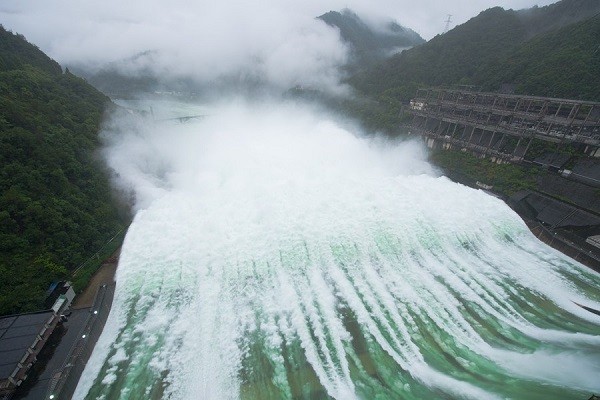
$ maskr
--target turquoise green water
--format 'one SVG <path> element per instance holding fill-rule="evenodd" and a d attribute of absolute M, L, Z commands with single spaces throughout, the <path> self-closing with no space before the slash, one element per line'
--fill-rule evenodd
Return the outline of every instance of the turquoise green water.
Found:
<path fill-rule="evenodd" d="M 584 399 L 600 389 L 600 317 L 576 306 L 574 302 L 600 309 L 600 277 L 538 241 L 512 211 L 497 199 L 439 177 L 385 173 L 368 161 L 355 168 L 358 153 L 370 160 L 387 158 L 358 139 L 346 140 L 327 130 L 301 144 L 286 136 L 299 151 L 284 158 L 275 138 L 255 149 L 241 145 L 252 157 L 230 157 L 228 144 L 211 137 L 202 139 L 196 178 L 186 175 L 187 186 L 173 177 L 170 185 L 138 212 L 125 240 L 117 276 L 117 288 L 111 314 L 74 397 L 96 399 Z M 304 144 L 322 144 L 323 137 L 336 144 L 334 154 L 315 167 L 314 158 L 302 150 Z M 204 127 L 183 128 L 182 141 L 188 143 L 188 132 Z M 179 141 L 176 131 L 170 140 Z"/>
<path fill-rule="evenodd" d="M 219 260 L 217 254 L 195 266 L 188 257 L 161 259 L 132 250 L 138 230 L 156 229 L 144 225 L 144 218 L 137 218 L 126 244 L 121 268 L 139 268 L 123 277 L 115 303 L 119 324 L 87 398 L 242 398 L 246 399 L 315 398 L 415 399 L 436 398 L 583 398 L 598 388 L 595 381 L 600 363 L 600 342 L 596 317 L 574 306 L 571 301 L 598 307 L 598 277 L 574 265 L 535 240 L 522 226 L 492 226 L 464 236 L 442 234 L 429 226 L 411 238 L 380 227 L 362 232 L 361 242 L 344 239 L 313 243 L 309 238 L 286 244 L 264 256 Z"/>

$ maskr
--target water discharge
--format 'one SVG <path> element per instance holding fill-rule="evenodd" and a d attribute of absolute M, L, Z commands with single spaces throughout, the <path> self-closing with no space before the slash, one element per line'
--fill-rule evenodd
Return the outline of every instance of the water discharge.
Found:
<path fill-rule="evenodd" d="M 117 290 L 109 319 L 74 397 L 89 399 L 429 399 L 446 398 L 583 399 L 600 390 L 600 317 L 576 306 L 573 301 L 600 310 L 600 277 L 538 241 L 520 220 L 501 200 L 442 178 L 426 163 L 423 147 L 416 143 L 393 143 L 357 137 L 333 121 L 299 105 L 244 106 L 239 104 L 211 109 L 208 117 L 183 124 L 117 120 L 120 132 L 110 137 L 106 157 L 119 176 L 119 184 L 134 191 L 138 210 L 125 241 L 117 275 Z"/>

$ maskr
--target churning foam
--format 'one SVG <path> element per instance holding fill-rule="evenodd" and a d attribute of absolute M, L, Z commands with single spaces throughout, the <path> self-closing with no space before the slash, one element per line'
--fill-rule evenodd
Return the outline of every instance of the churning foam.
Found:
<path fill-rule="evenodd" d="M 111 314 L 77 390 L 76 398 L 262 399 L 301 398 L 522 398 L 531 394 L 581 398 L 599 388 L 600 342 L 598 317 L 574 305 L 573 301 L 600 309 L 599 277 L 537 241 L 513 212 L 499 200 L 436 175 L 421 144 L 360 138 L 334 121 L 299 105 L 251 106 L 237 104 L 214 109 L 209 117 L 186 125 L 119 119 L 108 134 L 107 160 L 118 176 L 119 186 L 135 194 L 137 213 L 126 237 L 117 274 L 117 288 Z"/>

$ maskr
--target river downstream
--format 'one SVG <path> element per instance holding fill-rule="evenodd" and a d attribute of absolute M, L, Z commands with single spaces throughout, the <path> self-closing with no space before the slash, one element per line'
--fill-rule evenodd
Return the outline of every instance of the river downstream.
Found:
<path fill-rule="evenodd" d="M 107 324 L 78 386 L 76 399 L 423 399 L 444 398 L 501 399 L 583 399 L 600 390 L 600 317 L 574 304 L 600 309 L 600 276 L 538 241 L 514 212 L 497 198 L 449 181 L 426 162 L 426 151 L 420 143 L 367 139 L 323 114 L 299 105 L 250 105 L 241 102 L 211 107 L 205 118 L 180 123 L 153 118 L 116 116 L 105 132 L 107 162 L 116 174 L 119 187 L 135 199 L 136 215 L 123 244 L 113 305 Z"/>

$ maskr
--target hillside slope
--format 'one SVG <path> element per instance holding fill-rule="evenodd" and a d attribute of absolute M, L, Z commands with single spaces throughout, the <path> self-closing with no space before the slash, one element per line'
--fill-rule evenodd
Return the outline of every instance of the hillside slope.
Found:
<path fill-rule="evenodd" d="M 599 19 L 594 15 L 600 12 L 600 2 L 593 0 L 564 0 L 549 6 L 519 11 L 507 10 L 497 7 L 484 11 L 474 18 L 443 35 L 438 35 L 428 42 L 400 54 L 351 78 L 350 82 L 363 93 L 374 96 L 382 96 L 400 101 L 408 101 L 418 86 L 449 85 L 471 85 L 488 90 L 495 90 L 503 83 L 515 83 L 519 92 L 541 95 L 584 98 L 590 100 L 599 100 L 597 91 L 584 89 L 589 77 L 597 76 L 597 64 L 600 51 L 596 52 L 599 41 L 598 34 Z"/>
<path fill-rule="evenodd" d="M 544 96 L 582 99 L 600 101 L 600 14 L 584 21 L 566 26 L 560 29 L 539 35 L 524 43 L 505 57 L 502 61 L 476 73 L 472 80 L 486 90 L 495 90 L 503 83 L 508 82 L 516 84 L 516 92 Z"/>
<path fill-rule="evenodd" d="M 363 67 L 374 63 L 385 58 L 395 52 L 423 43 L 424 39 L 411 29 L 403 27 L 392 21 L 379 27 L 381 29 L 374 29 L 366 23 L 356 14 L 348 9 L 346 9 L 340 12 L 334 11 L 327 12 L 317 18 L 331 26 L 339 29 L 341 38 L 350 46 L 355 67 Z"/>
<path fill-rule="evenodd" d="M 109 99 L 81 79 L 68 72 L 63 73 L 61 67 L 20 35 L 15 35 L 0 26 L 0 166 L 0 314 L 34 310 L 40 306 L 49 283 L 56 279 L 66 278 L 68 272 L 96 251 L 122 224 L 112 198 L 109 182 L 96 153 L 99 143 L 97 134 L 102 116 Z"/>

